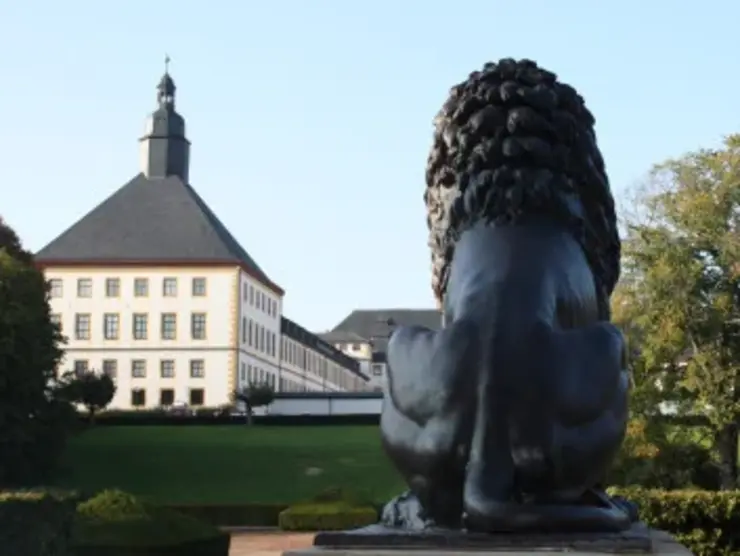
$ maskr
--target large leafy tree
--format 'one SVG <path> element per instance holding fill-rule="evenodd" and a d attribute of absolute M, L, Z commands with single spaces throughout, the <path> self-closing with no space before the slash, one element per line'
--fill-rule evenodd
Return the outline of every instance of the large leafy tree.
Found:
<path fill-rule="evenodd" d="M 680 415 L 701 418 L 711 432 L 711 442 L 720 467 L 722 487 L 729 489 L 738 487 L 738 426 L 740 419 L 740 135 L 727 137 L 720 149 L 696 151 L 654 167 L 625 224 L 626 237 L 623 246 L 623 279 L 614 301 L 615 319 L 629 324 L 628 334 L 635 345 L 633 372 L 636 384 L 634 400 L 636 410 L 650 417 L 668 409 Z"/>
<path fill-rule="evenodd" d="M 57 326 L 51 322 L 46 282 L 42 273 L 34 266 L 32 255 L 23 248 L 16 234 L 0 218 L 0 485 L 14 485 L 29 484 L 45 479 L 53 469 L 64 447 L 72 410 L 68 404 L 54 396 L 53 386 L 55 371 L 62 357 L 61 347 L 63 339 Z"/>

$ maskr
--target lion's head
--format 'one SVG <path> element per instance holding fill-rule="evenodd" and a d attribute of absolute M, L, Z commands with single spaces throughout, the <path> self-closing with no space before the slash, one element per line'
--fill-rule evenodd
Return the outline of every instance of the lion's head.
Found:
<path fill-rule="evenodd" d="M 425 198 L 433 269 L 432 287 L 439 303 L 444 299 L 450 265 L 457 239 L 462 231 L 480 219 L 502 224 L 515 222 L 523 216 L 542 213 L 563 222 L 582 246 L 595 278 L 602 318 L 609 318 L 608 302 L 619 276 L 620 244 L 613 201 L 602 157 L 596 143 L 593 118 L 580 95 L 571 87 L 558 81 L 556 75 L 540 68 L 533 61 L 504 59 L 496 63 L 486 64 L 482 71 L 472 73 L 467 80 L 452 88 L 449 97 L 435 119 L 434 142 L 427 162 Z"/>

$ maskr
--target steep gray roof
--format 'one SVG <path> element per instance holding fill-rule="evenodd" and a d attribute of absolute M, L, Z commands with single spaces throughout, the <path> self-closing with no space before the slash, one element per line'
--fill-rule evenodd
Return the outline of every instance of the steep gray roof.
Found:
<path fill-rule="evenodd" d="M 441 313 L 435 309 L 375 309 L 373 310 L 355 310 L 351 313 L 333 329 L 324 336 L 327 341 L 334 341 L 328 338 L 339 338 L 343 334 L 351 333 L 362 338 L 366 338 L 372 341 L 374 352 L 385 352 L 387 347 L 387 340 L 394 326 L 410 326 L 417 325 L 436 330 L 441 329 Z"/>
<path fill-rule="evenodd" d="M 36 258 L 41 264 L 132 263 L 158 262 L 163 263 L 233 263 L 240 266 L 266 285 L 283 292 L 265 273 L 232 235 L 192 187 L 176 176 L 151 179 L 140 173 L 37 253 Z"/>
<path fill-rule="evenodd" d="M 353 332 L 340 330 L 338 331 L 331 331 L 318 334 L 318 336 L 327 342 L 332 344 L 339 343 L 364 343 L 369 341 L 369 338 L 361 336 Z"/>

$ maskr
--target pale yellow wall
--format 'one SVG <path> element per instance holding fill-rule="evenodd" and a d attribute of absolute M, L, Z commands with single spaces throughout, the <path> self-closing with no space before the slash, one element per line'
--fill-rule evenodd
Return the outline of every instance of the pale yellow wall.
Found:
<path fill-rule="evenodd" d="M 76 268 L 49 267 L 44 270 L 48 280 L 61 279 L 63 286 L 62 297 L 49 299 L 52 312 L 61 316 L 63 332 L 68 339 L 62 370 L 72 369 L 75 360 L 87 360 L 92 368 L 100 370 L 105 359 L 118 361 L 117 385 L 118 391 L 111 408 L 129 408 L 131 388 L 144 387 L 147 391 L 147 406 L 158 405 L 160 388 L 174 388 L 178 397 L 186 396 L 189 388 L 204 388 L 207 406 L 228 403 L 236 378 L 237 365 L 236 340 L 238 336 L 235 297 L 240 269 L 233 267 Z M 173 340 L 162 340 L 160 332 L 161 313 L 175 313 L 177 317 L 177 337 Z M 78 312 L 91 315 L 91 339 L 78 341 L 74 336 L 75 316 Z M 103 320 L 105 312 L 119 314 L 119 338 L 114 340 L 103 339 Z M 191 338 L 191 315 L 194 311 L 207 314 L 206 339 L 198 340 Z M 133 340 L 133 313 L 149 314 L 148 340 Z M 85 298 L 77 297 L 77 281 L 80 277 L 92 279 L 92 297 Z M 178 290 L 176 297 L 163 297 L 162 284 L 165 277 L 177 278 Z M 193 359 L 203 359 L 205 366 L 205 378 L 190 378 L 189 362 Z M 150 294 L 146 297 L 134 297 L 134 278 L 148 278 Z M 132 378 L 131 373 L 132 359 L 146 360 L 147 378 Z M 120 297 L 106 297 L 105 286 L 106 278 L 120 278 Z M 175 378 L 160 378 L 160 363 L 162 359 L 175 360 Z M 206 278 L 206 296 L 194 297 L 191 290 L 194 277 Z"/>

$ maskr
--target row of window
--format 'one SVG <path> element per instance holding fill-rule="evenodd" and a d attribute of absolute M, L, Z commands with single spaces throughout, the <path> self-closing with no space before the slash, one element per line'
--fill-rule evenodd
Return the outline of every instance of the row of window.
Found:
<path fill-rule="evenodd" d="M 243 316 L 242 321 L 242 343 L 247 343 L 250 347 L 254 347 L 258 351 L 275 358 L 276 352 L 277 335 L 257 322 Z"/>
<path fill-rule="evenodd" d="M 364 347 L 360 344 L 347 344 L 337 343 L 333 346 L 340 351 L 361 351 Z"/>
<path fill-rule="evenodd" d="M 241 381 L 243 384 L 250 383 L 268 383 L 271 387 L 275 388 L 275 374 L 269 372 L 255 365 L 255 366 L 241 362 Z M 305 385 L 302 385 L 290 379 L 281 377 L 278 381 L 278 392 L 301 392 L 306 390 Z"/>
<path fill-rule="evenodd" d="M 302 385 L 294 381 L 287 379 L 281 378 L 279 382 L 281 392 L 302 392 L 306 391 L 305 385 Z"/>
<path fill-rule="evenodd" d="M 326 379 L 327 370 L 330 365 L 328 360 L 324 357 L 307 348 L 301 344 L 283 336 L 281 344 L 281 359 L 304 370 L 311 372 L 320 376 Z"/>
<path fill-rule="evenodd" d="M 142 388 L 135 388 L 131 390 L 131 405 L 134 407 L 143 407 L 147 405 L 147 390 Z M 174 405 L 176 401 L 174 389 L 165 388 L 159 390 L 159 406 L 166 407 Z M 205 399 L 205 390 L 202 388 L 193 388 L 189 390 L 189 397 L 188 402 L 190 406 L 200 406 L 204 405 Z"/>
<path fill-rule="evenodd" d="M 293 365 L 304 371 L 312 373 L 337 385 L 343 390 L 355 390 L 360 388 L 360 379 L 351 373 L 342 366 L 283 335 L 281 342 L 281 360 L 288 364 Z"/>
<path fill-rule="evenodd" d="M 258 289 L 249 284 L 243 283 L 243 301 L 273 317 L 278 317 L 278 305 L 277 301 L 271 298 Z"/>
<path fill-rule="evenodd" d="M 104 313 L 102 322 L 103 336 L 106 340 L 120 340 L 121 328 L 121 318 L 119 313 Z M 76 313 L 74 323 L 74 339 L 79 340 L 90 340 L 92 335 L 92 315 L 88 313 Z M 177 340 L 177 313 L 161 313 L 160 318 L 160 338 L 164 340 Z M 207 313 L 193 312 L 190 317 L 190 338 L 196 340 L 205 340 L 207 336 Z M 149 315 L 145 313 L 134 313 L 132 317 L 132 339 L 137 340 L 149 340 Z M 62 328 L 61 315 L 54 313 L 51 317 L 52 321 Z"/>
<path fill-rule="evenodd" d="M 76 284 L 76 293 L 78 298 L 89 298 L 93 296 L 93 280 L 89 278 L 78 278 Z M 105 296 L 111 298 L 121 297 L 121 278 L 106 278 L 104 285 Z M 162 297 L 178 297 L 178 279 L 174 277 L 164 277 L 162 281 Z M 191 296 L 200 297 L 206 296 L 207 290 L 206 277 L 196 277 L 191 279 Z M 133 287 L 133 293 L 135 297 L 149 297 L 149 278 L 140 278 L 134 278 Z M 49 280 L 50 297 L 59 298 L 63 297 L 64 291 L 63 280 L 57 278 Z"/>
<path fill-rule="evenodd" d="M 135 359 L 130 362 L 130 372 L 132 378 L 147 378 L 147 360 Z M 205 361 L 202 359 L 191 359 L 189 362 L 189 374 L 191 378 L 205 378 Z M 175 361 L 170 359 L 164 359 L 159 361 L 159 376 L 162 378 L 175 378 Z M 113 378 L 118 378 L 118 361 L 113 359 L 107 359 L 102 361 L 102 372 Z M 74 369 L 75 373 L 79 374 L 90 371 L 89 360 L 74 360 Z"/>
<path fill-rule="evenodd" d="M 247 364 L 242 361 L 241 366 L 240 376 L 242 384 L 253 383 L 263 384 L 265 383 L 269 385 L 274 389 L 275 387 L 275 375 L 268 371 L 255 365 Z"/>

